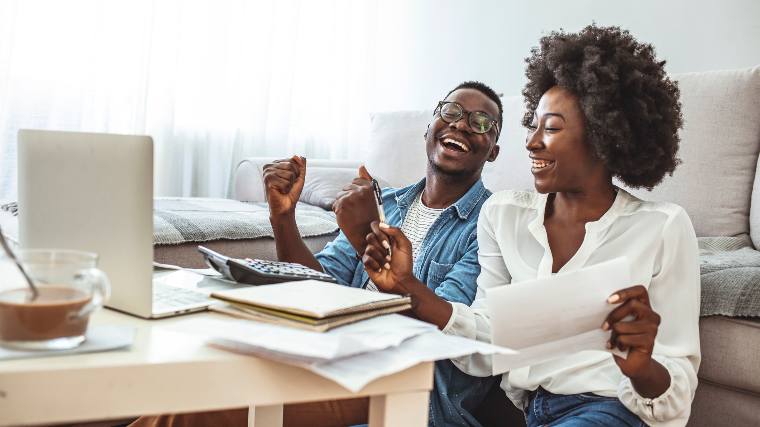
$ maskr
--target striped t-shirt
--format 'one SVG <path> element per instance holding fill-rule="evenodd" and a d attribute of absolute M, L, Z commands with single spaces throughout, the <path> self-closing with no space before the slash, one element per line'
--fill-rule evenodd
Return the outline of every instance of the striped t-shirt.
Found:
<path fill-rule="evenodd" d="M 411 242 L 413 251 L 413 259 L 415 263 L 422 243 L 432 225 L 444 209 L 435 209 L 425 206 L 421 199 L 422 192 L 420 192 L 412 203 L 402 224 L 401 229 L 404 234 Z M 367 290 L 378 291 L 376 286 L 370 279 L 365 287 Z"/>

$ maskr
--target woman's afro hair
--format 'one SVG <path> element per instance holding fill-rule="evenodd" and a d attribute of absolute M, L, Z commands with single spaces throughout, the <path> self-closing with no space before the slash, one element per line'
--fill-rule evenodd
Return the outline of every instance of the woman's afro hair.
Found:
<path fill-rule="evenodd" d="M 523 91 L 527 108 L 523 121 L 524 126 L 530 125 L 541 96 L 552 87 L 559 86 L 569 90 L 577 96 L 585 119 L 586 139 L 595 155 L 604 162 L 613 175 L 630 187 L 650 189 L 660 183 L 666 174 L 671 175 L 680 161 L 676 156 L 679 144 L 678 130 L 683 125 L 677 84 L 669 79 L 664 70 L 665 61 L 657 61 L 652 45 L 637 42 L 629 32 L 616 27 L 599 27 L 591 24 L 578 33 L 554 32 L 541 38 L 539 46 L 532 49 L 531 54 L 526 60 L 527 64 L 526 74 L 528 81 Z"/>

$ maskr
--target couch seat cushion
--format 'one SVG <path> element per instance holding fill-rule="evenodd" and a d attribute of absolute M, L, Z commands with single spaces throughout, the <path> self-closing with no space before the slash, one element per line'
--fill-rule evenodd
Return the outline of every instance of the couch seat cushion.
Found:
<path fill-rule="evenodd" d="M 700 319 L 700 333 L 702 357 L 702 361 L 699 372 L 699 377 L 718 384 L 744 390 L 760 393 L 760 319 L 742 319 L 719 316 L 713 316 Z"/>

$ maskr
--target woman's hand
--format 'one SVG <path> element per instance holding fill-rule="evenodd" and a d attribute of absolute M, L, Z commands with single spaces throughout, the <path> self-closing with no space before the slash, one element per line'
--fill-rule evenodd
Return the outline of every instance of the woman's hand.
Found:
<path fill-rule="evenodd" d="M 411 243 L 399 228 L 373 221 L 370 225 L 372 232 L 366 235 L 366 246 L 362 260 L 370 278 L 381 291 L 392 293 L 405 294 L 410 291 L 403 285 L 413 279 L 412 266 L 413 268 L 412 247 Z"/>
<path fill-rule="evenodd" d="M 614 359 L 624 375 L 631 378 L 634 387 L 642 396 L 654 398 L 660 395 L 666 391 L 669 386 L 670 376 L 666 369 L 652 358 L 653 350 L 661 318 L 651 307 L 647 289 L 643 286 L 639 285 L 616 292 L 608 298 L 608 303 L 619 305 L 608 316 L 601 329 L 611 330 L 611 337 L 607 345 L 608 349 L 617 348 L 622 351 L 628 351 L 627 359 L 614 355 Z"/>
<path fill-rule="evenodd" d="M 413 276 L 413 251 L 411 243 L 399 228 L 391 227 L 374 220 L 371 224 L 372 232 L 366 236 L 367 243 L 362 260 L 370 278 L 380 290 L 390 293 L 409 295 L 412 301 L 412 312 L 414 317 L 435 325 L 441 330 L 446 326 L 452 314 L 452 305 L 438 296 L 426 285 Z"/>

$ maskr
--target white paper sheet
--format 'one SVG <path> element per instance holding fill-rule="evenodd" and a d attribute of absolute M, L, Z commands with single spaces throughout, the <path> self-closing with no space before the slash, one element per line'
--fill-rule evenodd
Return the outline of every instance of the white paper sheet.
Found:
<path fill-rule="evenodd" d="M 176 265 L 160 263 L 154 261 L 153 264 L 154 269 L 165 270 L 174 270 L 185 271 L 211 277 L 217 278 L 221 278 L 222 276 L 219 272 L 212 268 L 191 268 L 181 267 Z"/>
<path fill-rule="evenodd" d="M 497 354 L 513 354 L 513 351 L 485 343 L 454 336 L 445 335 L 433 325 L 398 314 L 391 314 L 348 325 L 324 333 L 320 333 L 243 320 L 192 319 L 166 329 L 204 338 L 209 345 L 239 353 L 258 356 L 299 366 L 332 380 L 350 390 L 356 392 L 373 380 L 401 371 L 422 362 L 454 358 L 477 353 L 486 355 Z"/>
<path fill-rule="evenodd" d="M 369 383 L 384 376 L 399 372 L 422 362 L 444 360 L 479 353 L 484 355 L 503 354 L 512 354 L 512 351 L 489 344 L 451 335 L 444 334 L 436 329 L 414 337 L 402 343 L 398 346 L 375 352 L 362 354 L 342 359 L 327 362 L 315 363 L 306 366 L 309 370 L 332 380 L 353 392 L 357 392 Z"/>
<path fill-rule="evenodd" d="M 516 350 L 518 354 L 497 354 L 493 356 L 493 374 L 497 375 L 513 369 L 538 363 L 584 350 L 598 350 L 607 351 L 606 344 L 610 334 L 600 328 L 607 315 L 616 307 L 607 303 L 607 299 L 612 293 L 630 286 L 630 265 L 627 258 L 622 257 L 575 271 L 489 289 L 486 293 L 486 301 L 492 325 L 492 344 Z"/>
<path fill-rule="evenodd" d="M 398 314 L 391 314 L 374 318 L 337 328 L 324 333 L 307 331 L 288 327 L 237 319 L 191 319 L 168 328 L 176 331 L 205 337 L 210 343 L 248 353 L 267 356 L 274 359 L 292 362 L 297 361 L 327 361 L 367 352 L 377 351 L 396 346 L 408 339 L 437 328 L 433 325 Z"/>
<path fill-rule="evenodd" d="M 263 352 L 258 349 L 228 341 L 212 340 L 214 346 L 242 353 L 264 357 L 300 366 L 326 378 L 330 379 L 353 392 L 357 392 L 369 383 L 384 376 L 399 372 L 422 362 L 449 359 L 477 353 L 486 355 L 499 354 L 510 354 L 514 352 L 490 344 L 444 334 L 435 328 L 404 341 L 398 345 L 381 350 L 364 353 L 328 361 L 312 361 L 300 360 L 289 357 L 283 358 L 270 352 Z"/>

